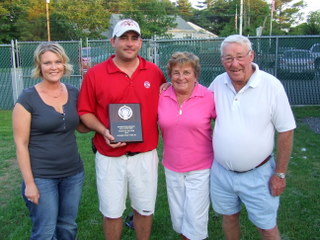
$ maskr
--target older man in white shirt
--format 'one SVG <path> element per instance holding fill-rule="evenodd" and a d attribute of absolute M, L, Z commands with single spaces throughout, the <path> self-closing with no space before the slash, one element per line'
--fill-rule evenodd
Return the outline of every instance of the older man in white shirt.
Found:
<path fill-rule="evenodd" d="M 211 174 L 211 197 L 213 205 L 215 211 L 223 215 L 223 226 L 226 239 L 240 239 L 240 226 L 239 219 L 242 202 L 245 206 L 250 220 L 259 229 L 262 239 L 270 239 L 277 240 L 281 238 L 277 225 L 277 213 L 279 205 L 279 195 L 284 191 L 286 184 L 285 178 L 292 149 L 293 133 L 296 125 L 286 93 L 280 81 L 273 76 L 259 69 L 258 65 L 253 63 L 254 55 L 249 39 L 239 35 L 233 35 L 226 38 L 221 45 L 221 60 L 226 72 L 216 77 L 209 87 L 215 94 L 215 98 L 217 117 L 213 134 L 214 162 Z M 277 131 L 277 156 L 273 157 L 274 141 Z"/>

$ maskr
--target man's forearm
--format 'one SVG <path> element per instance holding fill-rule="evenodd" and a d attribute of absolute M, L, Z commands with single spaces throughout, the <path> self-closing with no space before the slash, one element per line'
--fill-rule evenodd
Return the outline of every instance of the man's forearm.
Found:
<path fill-rule="evenodd" d="M 103 135 L 105 135 L 104 134 L 106 127 L 99 121 L 95 115 L 91 113 L 88 113 L 80 116 L 82 122 L 89 128 L 94 131 Z"/>
<path fill-rule="evenodd" d="M 291 155 L 292 150 L 293 142 L 294 131 L 292 130 L 286 132 L 282 132 L 278 134 L 277 147 L 277 154 L 276 167 L 275 171 L 279 173 L 286 173 L 287 171 L 288 165 Z"/>

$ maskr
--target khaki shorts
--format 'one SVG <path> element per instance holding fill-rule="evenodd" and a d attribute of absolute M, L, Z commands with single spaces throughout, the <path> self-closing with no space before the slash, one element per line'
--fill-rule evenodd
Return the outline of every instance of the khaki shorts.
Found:
<path fill-rule="evenodd" d="M 105 217 L 114 218 L 121 218 L 126 207 L 126 201 L 128 191 L 132 208 L 142 215 L 148 216 L 154 213 L 157 189 L 158 167 L 158 157 L 156 149 L 148 152 L 142 153 L 132 156 L 128 156 L 124 155 L 119 157 L 111 157 L 105 156 L 97 152 L 95 160 L 96 168 L 96 174 L 97 188 L 99 199 L 99 209 Z"/>

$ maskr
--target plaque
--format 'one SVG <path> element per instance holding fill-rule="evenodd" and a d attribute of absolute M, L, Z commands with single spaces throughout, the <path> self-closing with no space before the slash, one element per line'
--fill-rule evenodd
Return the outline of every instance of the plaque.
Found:
<path fill-rule="evenodd" d="M 141 119 L 140 104 L 108 104 L 108 114 L 109 118 L 110 130 L 111 135 L 115 138 L 114 142 L 142 142 L 143 140 L 142 134 Z"/>

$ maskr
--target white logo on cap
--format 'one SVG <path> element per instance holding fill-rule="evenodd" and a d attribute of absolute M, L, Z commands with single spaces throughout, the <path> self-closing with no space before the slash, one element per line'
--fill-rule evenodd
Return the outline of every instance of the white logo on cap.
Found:
<path fill-rule="evenodd" d="M 132 20 L 129 19 L 127 20 L 122 21 L 120 25 L 123 26 L 136 26 L 135 22 Z"/>
<path fill-rule="evenodd" d="M 134 31 L 141 35 L 140 31 L 140 27 L 139 27 L 138 23 L 131 19 L 126 19 L 119 21 L 116 25 L 113 32 L 112 37 L 118 37 L 122 36 L 125 32 L 130 31 Z"/>

